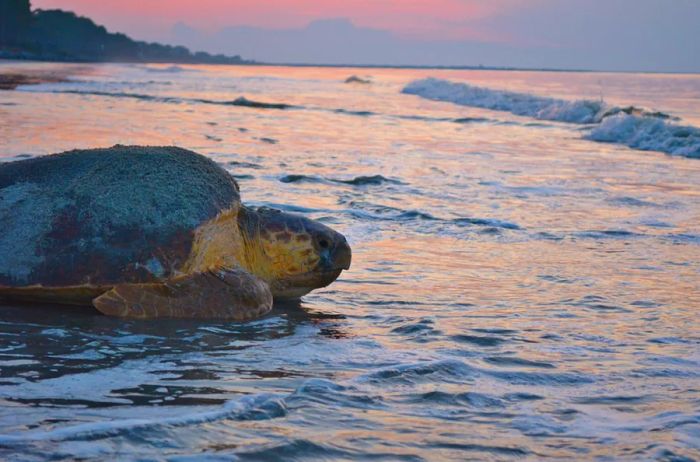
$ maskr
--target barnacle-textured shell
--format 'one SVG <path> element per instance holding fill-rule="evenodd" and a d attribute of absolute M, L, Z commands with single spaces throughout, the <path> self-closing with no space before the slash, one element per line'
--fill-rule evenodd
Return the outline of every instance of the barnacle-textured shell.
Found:
<path fill-rule="evenodd" d="M 188 150 L 172 147 L 117 146 L 105 149 L 78 150 L 0 165 L 0 286 L 19 287 L 36 284 L 55 287 L 89 284 L 103 284 L 156 281 L 172 276 L 188 257 L 196 228 L 224 210 L 241 206 L 238 185 L 228 173 L 211 160 Z"/>

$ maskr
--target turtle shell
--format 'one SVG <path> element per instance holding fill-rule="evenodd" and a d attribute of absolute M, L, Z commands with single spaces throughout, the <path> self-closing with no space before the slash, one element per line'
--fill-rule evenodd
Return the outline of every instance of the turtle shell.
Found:
<path fill-rule="evenodd" d="M 77 150 L 0 165 L 0 286 L 19 287 L 37 284 L 54 287 L 154 281 L 171 276 L 188 257 L 196 228 L 224 210 L 240 206 L 239 188 L 232 176 L 210 159 L 191 151 L 174 147 L 143 147 L 118 145 L 107 149 Z"/>

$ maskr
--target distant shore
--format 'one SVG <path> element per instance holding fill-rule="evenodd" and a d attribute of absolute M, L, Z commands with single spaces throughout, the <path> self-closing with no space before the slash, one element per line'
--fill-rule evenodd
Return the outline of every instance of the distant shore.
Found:
<path fill-rule="evenodd" d="M 97 24 L 89 18 L 76 15 L 72 12 L 56 9 L 52 10 L 32 9 L 29 1 L 10 1 L 2 0 L 0 11 L 0 59 L 51 61 L 60 62 L 148 62 L 200 64 L 244 64 L 249 62 L 238 55 L 230 56 L 219 54 L 213 55 L 203 51 L 191 51 L 185 47 L 135 40 L 122 33 L 109 31 L 103 26 Z"/>
<path fill-rule="evenodd" d="M 471 66 L 465 65 L 445 66 L 437 65 L 431 66 L 423 65 L 359 64 L 325 64 L 303 63 L 285 63 L 263 62 L 249 60 L 238 62 L 204 62 L 193 60 L 170 60 L 156 61 L 128 60 L 100 60 L 72 59 L 53 57 L 30 57 L 22 53 L 12 55 L 0 52 L 0 61 L 57 63 L 80 64 L 149 64 L 182 65 L 213 65 L 248 66 L 283 67 L 293 67 L 348 68 L 371 69 L 403 69 L 468 70 L 503 71 L 574 72 L 623 72 L 621 71 L 606 71 L 581 69 L 533 68 L 504 67 L 494 66 Z"/>
<path fill-rule="evenodd" d="M 82 58 L 49 53 L 45 54 L 23 50 L 11 51 L 0 49 L 0 61 L 33 62 L 62 63 L 97 64 L 102 63 L 130 63 L 153 64 L 182 64 L 251 65 L 259 64 L 254 61 L 220 55 L 209 55 L 197 57 L 197 53 L 187 58 L 181 59 L 166 58 L 160 59 L 135 59 L 123 58 L 119 59 L 107 58 L 102 59 L 92 58 Z"/>
<path fill-rule="evenodd" d="M 10 52 L 0 49 L 0 61 L 26 61 L 66 63 L 83 63 L 87 64 L 110 63 L 172 64 L 190 64 L 194 65 L 201 64 L 257 66 L 304 67 L 341 68 L 412 69 L 464 70 L 520 71 L 565 72 L 618 72 L 582 69 L 534 68 L 524 68 L 504 66 L 458 65 L 403 65 L 381 64 L 340 64 L 288 63 L 263 62 L 251 60 L 245 60 L 226 62 L 208 62 L 195 59 L 175 60 L 163 60 L 99 59 L 79 59 L 56 55 L 38 55 L 27 51 Z"/>
<path fill-rule="evenodd" d="M 581 69 L 547 68 L 512 67 L 508 66 L 456 65 L 402 65 L 380 64 L 322 64 L 300 63 L 272 63 L 256 62 L 250 65 L 262 66 L 281 67 L 311 67 L 334 68 L 384 69 L 399 69 L 452 70 L 471 70 L 494 71 L 519 72 L 549 72 L 572 73 L 610 73 L 633 74 L 645 74 L 698 75 L 700 72 L 672 71 L 650 71 L 628 70 Z"/>
<path fill-rule="evenodd" d="M 442 65 L 418 65 L 364 64 L 325 64 L 303 63 L 272 63 L 247 60 L 233 63 L 219 62 L 201 62 L 194 60 L 141 61 L 137 60 L 89 60 L 42 58 L 19 56 L 10 56 L 0 51 L 0 62 L 13 62 L 20 63 L 29 62 L 77 64 L 135 64 L 184 65 L 208 65 L 272 67 L 327 68 L 370 69 L 403 69 L 426 70 L 462 70 L 485 71 L 520 72 L 546 72 L 569 73 L 598 73 L 680 75 L 696 75 L 700 74 L 696 72 L 672 71 L 648 71 L 585 69 L 541 68 L 486 66 L 454 65 L 450 66 Z M 0 89 L 7 89 L 2 87 L 2 77 L 0 77 Z"/>

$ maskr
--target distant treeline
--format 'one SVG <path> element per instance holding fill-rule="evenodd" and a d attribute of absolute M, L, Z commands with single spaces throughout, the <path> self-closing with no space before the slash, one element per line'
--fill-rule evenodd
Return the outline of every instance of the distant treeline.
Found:
<path fill-rule="evenodd" d="M 60 10 L 31 10 L 30 0 L 0 0 L 0 57 L 47 60 L 74 61 L 120 61 L 235 64 L 250 63 L 237 56 L 213 55 L 203 52 L 192 53 L 185 47 L 135 41 L 124 34 L 108 32 L 103 26 L 96 25 L 91 19 Z"/>

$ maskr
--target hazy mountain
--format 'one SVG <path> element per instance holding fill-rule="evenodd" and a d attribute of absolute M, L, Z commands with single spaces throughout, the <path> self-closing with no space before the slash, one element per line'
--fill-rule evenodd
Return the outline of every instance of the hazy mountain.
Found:
<path fill-rule="evenodd" d="M 436 40 L 399 36 L 389 31 L 356 26 L 348 19 L 331 19 L 317 20 L 302 28 L 275 29 L 249 26 L 227 27 L 212 33 L 198 30 L 181 22 L 175 25 L 164 40 L 220 54 L 233 49 L 255 60 L 280 63 L 474 66 L 544 68 L 675 71 L 699 71 L 700 43 L 694 23 L 700 10 L 700 3 L 679 5 L 679 11 L 687 11 L 687 18 L 675 10 L 653 13 L 651 6 L 657 6 L 658 0 L 638 0 L 638 14 L 629 16 L 621 8 L 630 2 L 616 1 L 607 6 L 607 15 L 582 0 L 570 0 L 587 20 L 580 21 L 562 4 L 497 17 L 479 22 L 476 26 L 505 37 L 509 34 L 526 38 L 495 41 L 463 40 Z M 664 34 L 652 27 L 655 23 L 671 31 Z"/>

